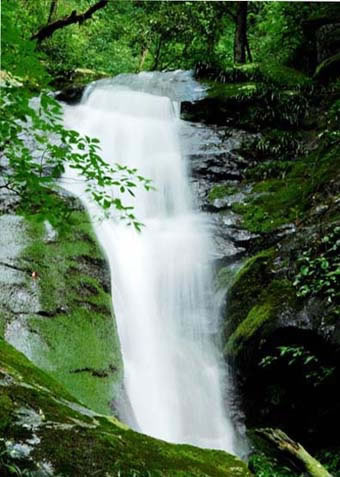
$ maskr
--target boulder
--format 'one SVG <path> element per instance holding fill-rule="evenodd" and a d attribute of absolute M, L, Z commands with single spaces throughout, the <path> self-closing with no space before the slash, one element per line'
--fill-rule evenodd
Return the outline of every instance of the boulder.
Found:
<path fill-rule="evenodd" d="M 61 475 L 70 476 L 81 475 L 85 477 L 114 475 L 139 476 L 148 475 L 171 476 L 188 476 L 251 477 L 251 473 L 240 459 L 222 451 L 198 449 L 192 446 L 171 444 L 134 432 L 113 417 L 97 413 L 85 407 L 57 382 L 47 374 L 36 367 L 26 357 L 0 338 L 0 468 L 2 476 L 12 475 L 11 469 L 16 468 L 21 475 L 32 474 L 44 477 Z"/>

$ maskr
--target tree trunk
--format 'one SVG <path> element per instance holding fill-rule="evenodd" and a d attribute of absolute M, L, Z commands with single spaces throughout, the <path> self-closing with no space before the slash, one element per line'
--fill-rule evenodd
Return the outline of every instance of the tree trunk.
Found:
<path fill-rule="evenodd" d="M 163 39 L 161 35 L 159 38 L 159 39 L 155 54 L 154 62 L 153 65 L 152 70 L 157 70 L 159 66 L 161 51 L 162 46 L 163 42 Z"/>
<path fill-rule="evenodd" d="M 255 434 L 268 443 L 274 446 L 278 451 L 282 452 L 291 458 L 311 476 L 309 477 L 332 477 L 327 470 L 298 443 L 289 438 L 284 432 L 279 429 L 264 428 L 266 429 L 259 429 L 255 430 Z"/>
<path fill-rule="evenodd" d="M 237 3 L 236 20 L 236 24 L 234 42 L 234 62 L 240 64 L 244 64 L 246 61 L 247 37 L 247 17 L 248 1 L 241 1 Z"/>

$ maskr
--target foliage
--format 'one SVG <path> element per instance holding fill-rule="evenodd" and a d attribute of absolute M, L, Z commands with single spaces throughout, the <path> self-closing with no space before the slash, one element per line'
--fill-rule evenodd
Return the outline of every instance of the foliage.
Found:
<path fill-rule="evenodd" d="M 303 251 L 300 257 L 298 258 L 299 270 L 293 283 L 297 290 L 297 296 L 302 297 L 317 295 L 326 296 L 328 305 L 336 302 L 338 295 L 338 290 L 340 271 L 339 248 L 340 250 L 340 227 L 334 227 L 331 231 L 321 238 L 320 242 L 312 248 Z"/>
<path fill-rule="evenodd" d="M 287 160 L 295 157 L 303 152 L 303 146 L 301 142 L 301 137 L 298 136 L 288 131 L 282 131 L 273 129 L 267 134 L 260 137 L 254 146 L 260 152 L 266 156 L 274 156 L 278 160 Z"/>
<path fill-rule="evenodd" d="M 310 6 L 307 4 L 297 4 L 293 2 L 261 2 L 256 12 L 252 13 L 250 21 L 254 24 L 251 30 L 250 40 L 255 60 L 262 61 L 274 56 L 279 64 L 290 64 L 294 61 L 297 50 L 304 43 L 304 36 L 302 28 L 302 23 L 310 13 Z"/>
<path fill-rule="evenodd" d="M 301 477 L 301 473 L 292 473 L 292 469 L 288 467 L 279 464 L 277 460 L 273 458 L 270 458 L 262 453 L 255 453 L 250 456 L 249 463 L 249 467 L 254 473 L 256 477 Z"/>
<path fill-rule="evenodd" d="M 293 345 L 289 346 L 280 346 L 276 348 L 278 354 L 265 356 L 260 362 L 260 366 L 265 367 L 271 366 L 275 363 L 285 361 L 288 366 L 292 366 L 296 365 L 304 368 L 305 372 L 304 374 L 306 379 L 314 386 L 318 386 L 334 372 L 335 368 L 330 366 L 323 366 L 316 355 L 302 345 Z"/>
<path fill-rule="evenodd" d="M 93 18 L 81 25 L 71 25 L 61 29 L 39 46 L 40 54 L 45 52 L 45 64 L 53 76 L 62 76 L 66 77 L 77 68 L 84 68 L 98 70 L 113 74 L 143 70 L 162 69 L 192 68 L 200 61 L 214 63 L 221 71 L 232 65 L 233 59 L 236 2 L 206 2 L 186 1 L 172 2 L 166 1 L 152 2 L 140 0 L 116 0 L 94 14 Z M 268 59 L 275 57 L 275 63 L 290 64 L 294 62 L 305 39 L 301 23 L 312 13 L 317 14 L 323 8 L 318 4 L 312 6 L 296 4 L 292 2 L 249 2 L 248 26 L 250 46 L 255 61 L 268 64 Z M 20 34 L 13 44 L 24 41 L 27 47 L 34 49 L 35 43 L 27 41 L 43 25 L 47 23 L 51 0 L 44 0 L 37 2 L 33 0 L 7 0 L 3 10 L 4 30 L 10 46 L 9 24 L 19 26 Z M 58 1 L 54 20 L 69 15 L 74 9 L 78 12 L 85 11 L 95 0 L 69 0 L 66 2 Z M 266 68 L 265 77 L 269 71 L 274 83 L 285 81 L 287 85 L 295 81 L 294 71 L 288 71 L 284 75 L 270 62 Z"/>
<path fill-rule="evenodd" d="M 328 115 L 326 126 L 319 135 L 319 139 L 323 140 L 327 145 L 332 146 L 340 143 L 340 132 L 339 128 L 340 114 L 340 100 L 338 99 L 334 101 L 329 110 Z"/>
<path fill-rule="evenodd" d="M 2 9 L 2 14 L 1 25 L 2 29 L 1 42 L 1 68 L 15 76 L 19 76 L 22 81 L 32 87 L 38 89 L 39 86 L 46 85 L 50 78 L 45 69 L 41 61 L 45 57 L 40 53 L 39 55 L 35 49 L 35 42 L 30 41 L 24 34 L 30 21 L 25 8 L 19 15 L 18 6 L 15 2 L 8 0 Z"/>
<path fill-rule="evenodd" d="M 151 188 L 150 181 L 138 175 L 137 171 L 118 164 L 113 168 L 99 156 L 100 145 L 98 139 L 81 136 L 78 132 L 65 129 L 62 124 L 62 108 L 49 94 L 43 92 L 38 101 L 33 101 L 30 94 L 25 88 L 8 86 L 3 89 L 1 100 L 4 112 L 0 126 L 0 140 L 1 162 L 3 181 L 0 187 L 19 196 L 21 200 L 21 208 L 23 212 L 38 212 L 54 224 L 56 219 L 63 220 L 69 211 L 52 191 L 56 191 L 57 180 L 65 170 L 66 166 L 77 170 L 86 182 L 88 192 L 104 211 L 108 211 L 113 207 L 118 210 L 121 218 L 140 231 L 141 225 L 132 213 L 132 207 L 124 205 L 118 194 L 113 195 L 109 190 L 116 188 L 119 193 L 127 192 L 132 195 L 137 183 L 141 183 L 147 191 Z"/>
<path fill-rule="evenodd" d="M 32 477 L 37 474 L 31 469 L 27 468 L 26 462 L 23 469 L 20 463 L 20 454 L 15 449 L 11 450 L 9 446 L 10 446 L 11 442 L 6 442 L 6 446 L 3 439 L 0 439 L 0 468 L 3 473 L 3 477 L 11 476 L 22 477 Z"/>
<path fill-rule="evenodd" d="M 339 477 L 340 475 L 340 454 L 339 449 L 328 449 L 318 452 L 316 456 L 318 460 L 320 460 L 328 471 L 331 472 L 333 477 Z"/>

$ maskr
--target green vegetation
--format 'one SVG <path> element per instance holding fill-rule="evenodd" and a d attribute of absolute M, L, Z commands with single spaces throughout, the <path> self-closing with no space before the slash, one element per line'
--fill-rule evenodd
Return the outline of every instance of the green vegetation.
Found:
<path fill-rule="evenodd" d="M 300 477 L 304 475 L 299 472 L 293 472 L 291 468 L 283 465 L 276 459 L 270 458 L 264 454 L 257 453 L 250 456 L 249 462 L 249 466 L 257 477 Z"/>
<path fill-rule="evenodd" d="M 322 146 L 318 151 L 311 154 L 297 162 L 293 162 L 288 170 L 284 175 L 283 180 L 269 178 L 257 183 L 253 190 L 256 194 L 243 203 L 233 203 L 233 210 L 242 215 L 246 228 L 254 232 L 271 232 L 281 225 L 293 222 L 298 225 L 305 218 L 307 210 L 310 210 L 312 204 L 320 202 L 321 197 L 327 201 L 327 185 L 337 174 L 339 170 L 339 145 L 330 148 Z"/>
<path fill-rule="evenodd" d="M 3 183 L 2 187 L 21 198 L 21 212 L 39 212 L 42 216 L 53 222 L 57 220 L 64 221 L 69 212 L 65 204 L 52 190 L 56 191 L 56 182 L 67 166 L 78 171 L 85 181 L 87 191 L 105 212 L 113 207 L 120 212 L 120 216 L 129 225 L 133 224 L 136 229 L 140 230 L 142 225 L 132 213 L 132 207 L 124 206 L 120 198 L 111 195 L 108 191 L 108 187 L 115 187 L 121 192 L 127 192 L 132 195 L 137 182 L 141 182 L 147 191 L 151 188 L 150 181 L 138 175 L 136 170 L 117 164 L 113 168 L 100 157 L 100 148 L 98 139 L 81 136 L 78 132 L 65 129 L 62 125 L 62 110 L 60 105 L 46 93 L 42 93 L 35 107 L 31 105 L 31 93 L 21 86 L 17 87 L 9 82 L 4 88 L 1 101 L 4 111 L 0 127 L 1 144 L 0 148 L 2 157 L 7 158 L 2 167 Z M 28 138 L 34 143 L 29 146 L 27 144 Z"/>
<path fill-rule="evenodd" d="M 340 227 L 333 227 L 333 229 L 318 242 L 314 246 L 314 250 L 310 249 L 303 251 L 301 256 L 297 259 L 300 266 L 299 272 L 296 276 L 293 284 L 297 289 L 297 295 L 301 297 L 322 294 L 326 295 L 328 303 L 332 304 L 338 296 L 338 278 L 340 274 L 340 266 L 338 250 L 340 243 Z"/>
<path fill-rule="evenodd" d="M 335 369 L 334 367 L 328 367 L 321 365 L 319 358 L 313 353 L 302 345 L 300 346 L 294 345 L 296 346 L 281 346 L 276 348 L 277 354 L 266 356 L 259 362 L 260 366 L 266 367 L 271 366 L 279 361 L 286 361 L 288 366 L 299 366 L 304 368 L 305 372 L 305 378 L 312 383 L 313 386 L 317 386 L 334 373 Z"/>

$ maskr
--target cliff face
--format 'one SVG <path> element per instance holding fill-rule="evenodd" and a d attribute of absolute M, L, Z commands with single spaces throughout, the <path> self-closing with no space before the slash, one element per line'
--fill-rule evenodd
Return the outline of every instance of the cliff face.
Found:
<path fill-rule="evenodd" d="M 194 180 L 200 182 L 200 205 L 209 214 L 214 225 L 219 254 L 216 263 L 216 280 L 219 293 L 224 296 L 222 307 L 225 357 L 233 366 L 247 426 L 279 426 L 315 450 L 339 445 L 338 433 L 339 419 L 339 391 L 337 384 L 339 377 L 340 328 L 338 311 L 336 306 L 339 289 L 339 158 L 339 83 L 328 81 L 327 85 L 313 84 L 300 73 L 291 74 L 289 85 L 285 80 L 287 71 L 266 77 L 261 66 L 240 67 L 226 73 L 225 84 L 217 84 L 211 80 L 212 71 L 203 68 L 197 73 L 210 87 L 210 95 L 201 102 L 183 104 L 184 117 L 203 123 L 222 138 L 215 154 L 192 158 Z"/>

